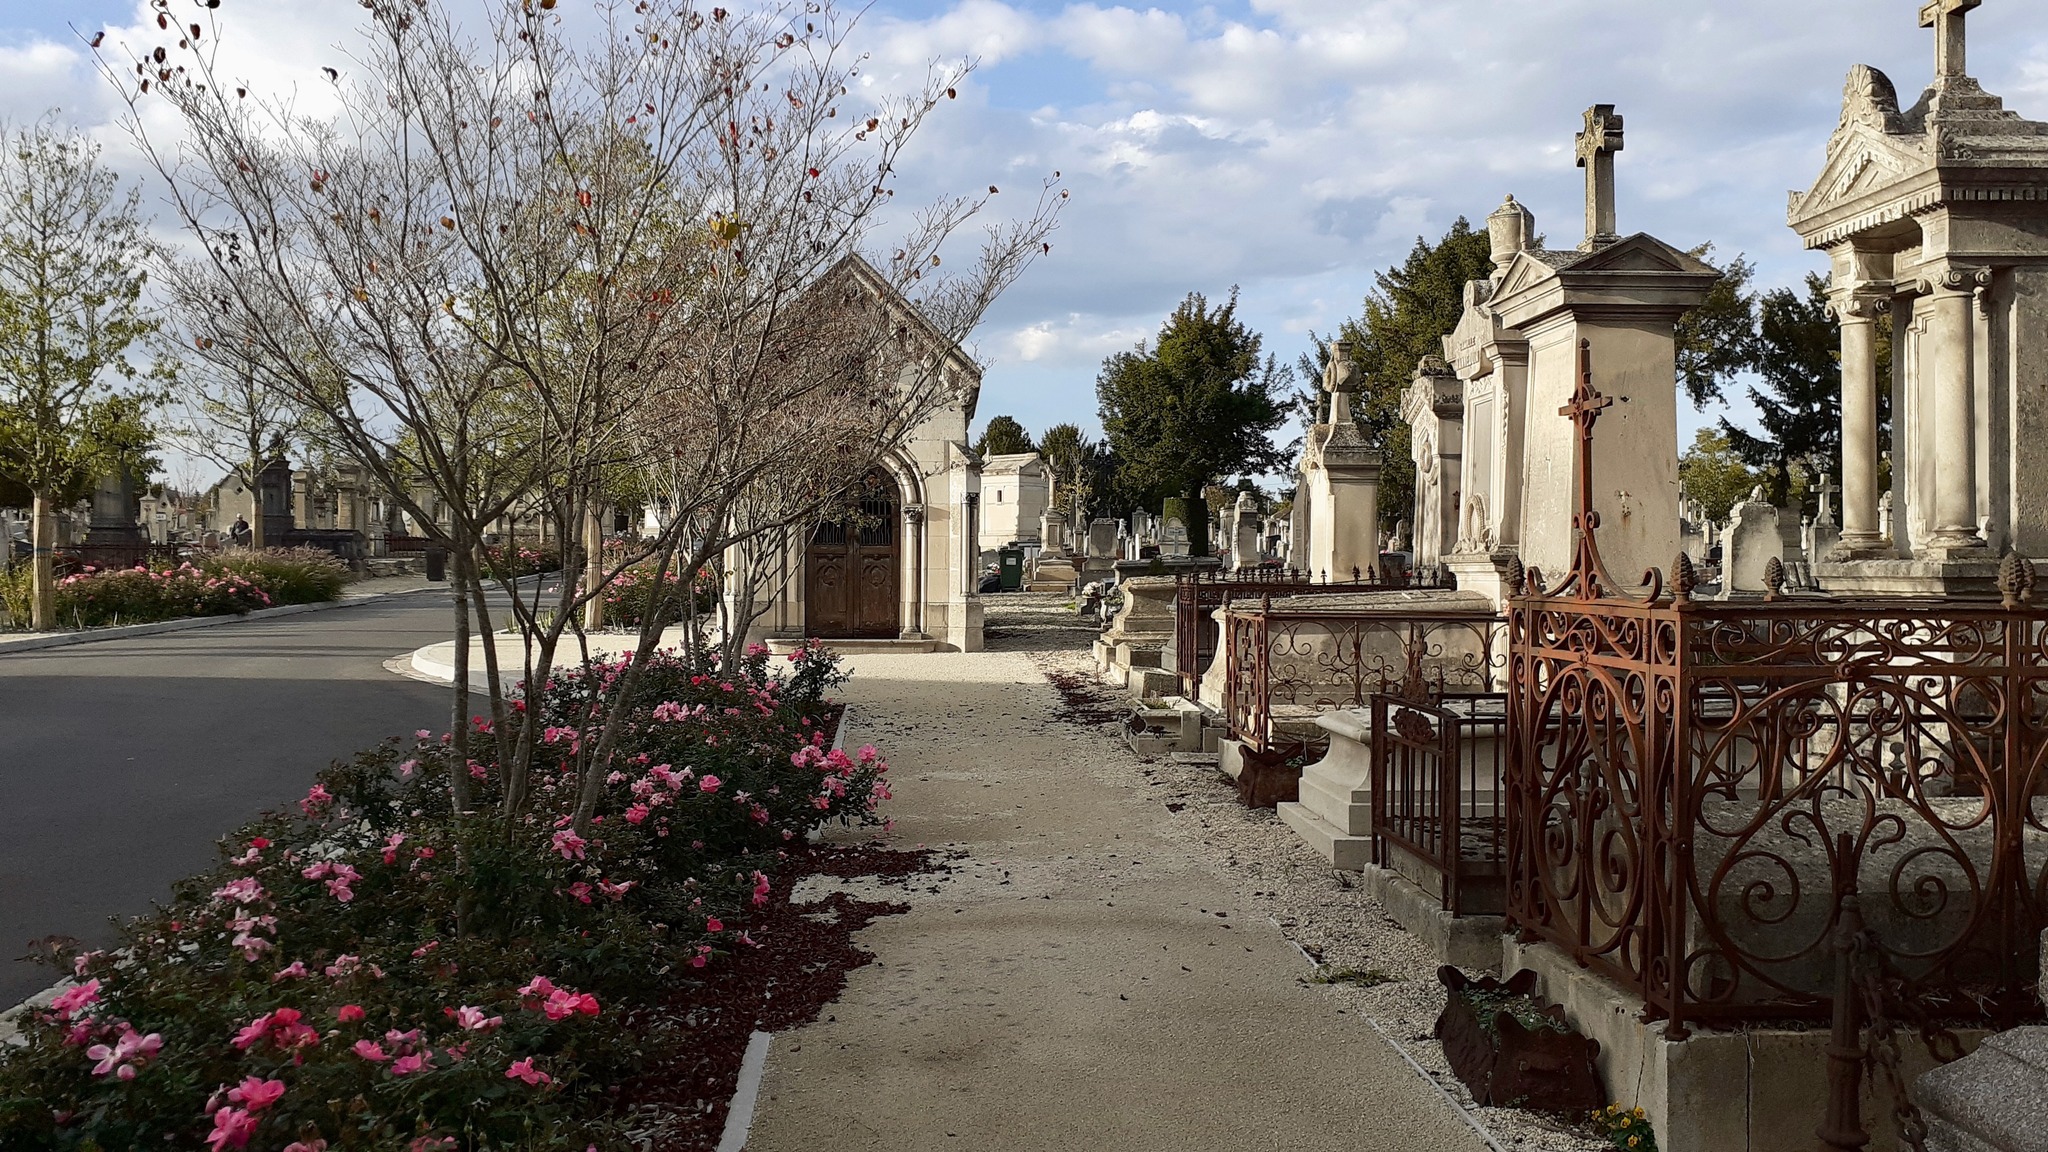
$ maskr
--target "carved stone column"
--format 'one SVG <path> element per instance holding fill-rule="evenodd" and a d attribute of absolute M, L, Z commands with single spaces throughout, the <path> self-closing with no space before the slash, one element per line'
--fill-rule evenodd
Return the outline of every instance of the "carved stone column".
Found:
<path fill-rule="evenodd" d="M 1986 545 L 1980 533 L 1976 482 L 1975 361 L 1973 304 L 1977 288 L 1990 284 L 1990 272 L 1952 264 L 1931 278 L 1926 290 L 1932 292 L 1933 382 L 1937 461 L 1933 525 L 1930 544 L 1939 554 L 1980 549 Z"/>
<path fill-rule="evenodd" d="M 1882 302 L 1851 293 L 1832 304 L 1841 326 L 1841 428 L 1843 493 L 1841 551 L 1849 556 L 1873 554 L 1883 546 L 1878 520 L 1878 484 L 1879 464 L 1876 321 Z"/>

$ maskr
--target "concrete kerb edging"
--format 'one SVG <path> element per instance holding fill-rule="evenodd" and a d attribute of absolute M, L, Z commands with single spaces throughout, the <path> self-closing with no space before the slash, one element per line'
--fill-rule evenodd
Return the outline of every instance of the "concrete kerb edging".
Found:
<path fill-rule="evenodd" d="M 384 592 L 327 602 L 258 609 L 245 614 L 193 617 L 167 621 L 84 630 L 79 632 L 10 639 L 0 637 L 0 655 L 175 632 L 361 605 L 388 598 L 445 589 L 427 587 Z"/>

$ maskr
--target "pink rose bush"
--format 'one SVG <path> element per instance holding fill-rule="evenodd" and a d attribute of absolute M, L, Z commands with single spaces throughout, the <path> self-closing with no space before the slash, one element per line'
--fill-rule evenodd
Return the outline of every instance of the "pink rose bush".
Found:
<path fill-rule="evenodd" d="M 110 569 L 86 568 L 61 578 L 56 588 L 57 616 L 67 626 L 82 628 L 150 622 L 195 616 L 236 615 L 275 606 L 337 600 L 350 575 L 344 563 L 324 552 L 304 548 L 256 553 L 230 552 L 169 566 Z M 20 614 L 10 602 L 9 613 Z"/>
<path fill-rule="evenodd" d="M 647 666 L 631 699 L 620 698 L 620 663 L 558 675 L 524 704 L 540 713 L 529 805 L 510 825 L 457 819 L 448 804 L 451 773 L 474 777 L 471 802 L 483 812 L 504 804 L 505 785 L 489 723 L 480 722 L 461 761 L 446 735 L 420 731 L 325 772 L 303 797 L 223 840 L 220 866 L 178 884 L 171 904 L 132 925 L 120 950 L 77 957 L 72 983 L 25 1023 L 22 1046 L 0 1050 L 0 1101 L 37 1101 L 33 1108 L 0 1108 L 0 1149 L 171 1148 L 207 1149 L 512 1148 L 573 1152 L 627 1146 L 610 1089 L 687 1057 L 689 1029 L 646 1029 L 643 1015 L 683 982 L 778 942 L 760 927 L 789 847 L 826 821 L 879 825 L 887 765 L 871 747 L 850 754 L 833 746 L 829 690 L 843 680 L 831 656 L 809 647 L 777 670 L 764 650 L 722 669 L 711 655 L 663 653 Z M 580 829 L 573 821 L 580 775 L 605 720 L 617 714 L 621 726 L 594 819 Z"/>

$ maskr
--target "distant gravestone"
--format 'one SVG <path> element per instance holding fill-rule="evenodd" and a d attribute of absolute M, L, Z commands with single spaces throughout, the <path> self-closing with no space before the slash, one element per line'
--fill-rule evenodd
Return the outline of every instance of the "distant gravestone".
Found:
<path fill-rule="evenodd" d="M 1165 518 L 1158 535 L 1159 553 L 1162 558 L 1182 558 L 1190 555 L 1191 543 L 1188 529 L 1179 517 L 1170 516 Z"/>
<path fill-rule="evenodd" d="M 1041 526 L 1040 543 L 1042 552 L 1049 555 L 1057 556 L 1064 553 L 1065 520 L 1056 512 L 1048 508 L 1041 518 Z"/>
<path fill-rule="evenodd" d="M 1240 571 L 1255 568 L 1262 562 L 1261 520 L 1250 493 L 1241 493 L 1230 515 L 1231 570 Z"/>
<path fill-rule="evenodd" d="M 1765 576 L 1772 560 L 1783 563 L 1785 550 L 1779 522 L 1780 510 L 1766 502 L 1760 486 L 1747 501 L 1735 507 L 1723 542 L 1723 600 L 1759 595 L 1769 591 Z"/>
<path fill-rule="evenodd" d="M 1087 535 L 1086 555 L 1089 560 L 1112 560 L 1116 557 L 1119 534 L 1119 522 L 1109 518 L 1096 518 L 1090 522 Z"/>

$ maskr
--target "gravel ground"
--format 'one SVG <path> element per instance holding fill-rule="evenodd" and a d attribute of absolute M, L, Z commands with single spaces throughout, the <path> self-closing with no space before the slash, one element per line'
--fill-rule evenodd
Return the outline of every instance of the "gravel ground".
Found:
<path fill-rule="evenodd" d="M 1347 983 L 1315 985 L 1319 993 L 1386 1035 L 1472 1116 L 1502 1149 L 1585 1152 L 1612 1147 L 1560 1118 L 1516 1110 L 1478 1107 L 1448 1068 L 1431 1030 L 1445 998 L 1435 973 L 1439 963 L 1418 940 L 1404 932 L 1359 885 L 1355 875 L 1331 868 L 1269 810 L 1246 810 L 1215 769 L 1134 755 L 1110 725 L 1070 725 L 1075 739 L 1089 744 L 1090 754 L 1079 757 L 1102 781 L 1122 789 L 1151 791 L 1167 814 L 1158 834 L 1192 855 L 1230 885 L 1244 906 L 1268 916 L 1304 955 L 1301 979 L 1308 984 L 1315 973 L 1366 971 L 1385 981 L 1366 988 Z M 1024 652 L 1047 674 L 1093 674 L 1088 646 L 1096 633 L 1055 595 L 1012 595 L 987 598 L 986 616 L 990 650 Z"/>

